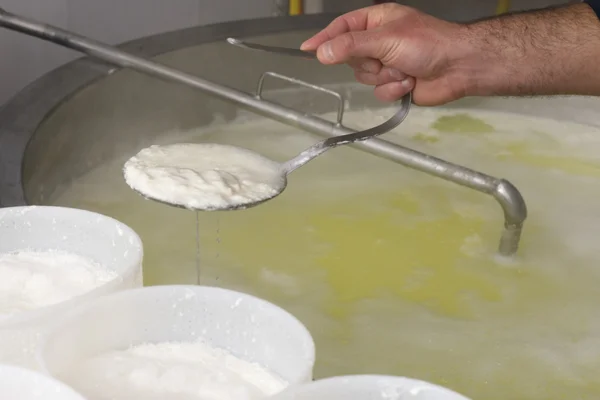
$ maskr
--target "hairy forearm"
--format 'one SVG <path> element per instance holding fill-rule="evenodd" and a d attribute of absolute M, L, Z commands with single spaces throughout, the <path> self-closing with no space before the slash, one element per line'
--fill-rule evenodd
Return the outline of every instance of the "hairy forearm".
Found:
<path fill-rule="evenodd" d="M 554 95 L 567 94 L 600 95 L 600 21 L 588 5 L 582 3 L 563 7 L 509 15 L 463 25 L 460 48 L 460 59 L 457 63 L 457 72 L 463 75 L 464 94 L 477 96 L 492 95 Z"/>

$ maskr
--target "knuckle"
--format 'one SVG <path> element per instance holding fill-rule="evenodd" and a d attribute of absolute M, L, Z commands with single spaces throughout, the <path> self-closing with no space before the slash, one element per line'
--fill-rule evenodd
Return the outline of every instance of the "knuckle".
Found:
<path fill-rule="evenodd" d="M 389 21 L 390 19 L 394 19 L 401 18 L 408 15 L 412 14 L 417 11 L 415 8 L 408 6 L 392 2 L 388 2 L 390 3 L 385 3 L 375 6 L 374 13 L 381 21 Z"/>
<path fill-rule="evenodd" d="M 406 6 L 403 6 L 394 2 L 386 2 L 388 3 L 383 3 L 379 5 L 378 6 L 380 11 L 384 13 L 388 13 L 394 11 L 400 10 L 404 8 Z"/>
<path fill-rule="evenodd" d="M 365 72 L 368 72 L 373 74 L 377 74 L 381 73 L 382 67 L 381 63 L 377 60 L 373 59 L 364 59 L 360 66 Z"/>
<path fill-rule="evenodd" d="M 367 85 L 376 85 L 377 83 L 377 77 L 372 74 L 367 73 L 360 71 L 355 70 L 354 74 L 357 81 L 360 83 Z"/>
<path fill-rule="evenodd" d="M 406 78 L 407 76 L 406 74 L 399 70 L 394 68 L 384 67 L 386 69 L 382 72 L 389 81 L 400 81 Z"/>
<path fill-rule="evenodd" d="M 343 15 L 334 19 L 330 25 L 328 26 L 333 29 L 338 28 L 349 29 L 349 24 L 347 16 Z"/>
<path fill-rule="evenodd" d="M 346 53 L 351 53 L 354 49 L 356 46 L 357 41 L 355 32 L 350 32 L 346 34 L 345 34 L 340 37 L 340 46 L 342 50 Z"/>
<path fill-rule="evenodd" d="M 393 83 L 388 83 L 380 85 L 376 87 L 376 96 L 382 100 L 387 101 L 395 101 L 399 99 L 406 94 L 406 91 L 402 85 L 398 82 L 391 82 Z"/>
<path fill-rule="evenodd" d="M 420 11 L 417 9 L 413 7 L 407 6 L 402 6 L 401 11 L 404 17 L 405 16 L 411 16 L 413 15 L 420 14 Z"/>
<path fill-rule="evenodd" d="M 378 84 L 380 85 L 384 85 L 390 83 L 396 82 L 398 81 L 394 79 L 389 76 L 383 75 L 378 77 Z"/>

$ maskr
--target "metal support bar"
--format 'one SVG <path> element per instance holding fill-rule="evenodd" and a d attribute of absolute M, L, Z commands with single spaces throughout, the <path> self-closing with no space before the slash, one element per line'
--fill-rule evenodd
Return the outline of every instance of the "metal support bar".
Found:
<path fill-rule="evenodd" d="M 256 113 L 325 137 L 329 137 L 354 133 L 355 131 L 314 116 L 308 116 L 297 111 L 256 97 L 247 93 L 188 74 L 167 66 L 132 55 L 115 48 L 70 32 L 11 14 L 0 8 L 0 26 L 64 46 L 117 66 L 132 69 L 161 79 L 180 83 L 200 90 L 221 99 L 246 108 Z M 504 212 L 505 224 L 499 247 L 500 254 L 509 256 L 517 252 L 524 221 L 528 215 L 524 200 L 518 190 L 508 181 L 489 176 L 408 148 L 375 138 L 367 141 L 351 144 L 356 147 L 406 166 L 492 196 L 498 201 Z"/>

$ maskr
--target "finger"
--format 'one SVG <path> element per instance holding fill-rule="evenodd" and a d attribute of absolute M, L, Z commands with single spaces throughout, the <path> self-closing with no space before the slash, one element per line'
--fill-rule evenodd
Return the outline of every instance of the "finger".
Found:
<path fill-rule="evenodd" d="M 409 77 L 404 80 L 399 82 L 393 82 L 384 84 L 376 87 L 374 91 L 376 97 L 380 100 L 386 102 L 392 102 L 398 100 L 410 92 L 414 88 L 415 82 L 414 78 Z"/>
<path fill-rule="evenodd" d="M 358 73 L 358 72 L 374 74 L 379 74 L 383 67 L 379 60 L 364 58 L 366 59 L 353 59 L 348 61 L 348 65 Z"/>
<path fill-rule="evenodd" d="M 306 41 L 301 45 L 300 49 L 306 51 L 312 51 L 317 49 L 322 44 L 342 34 L 355 30 L 362 30 L 366 29 L 367 13 L 364 9 L 359 9 L 343 15 L 335 19 L 324 29 Z"/>
<path fill-rule="evenodd" d="M 386 5 L 377 5 L 352 11 L 336 18 L 325 28 L 315 35 L 307 40 L 301 45 L 300 49 L 306 51 L 314 51 L 322 44 L 342 34 L 353 31 L 361 31 L 373 28 L 381 25 L 388 13 L 386 9 L 390 7 Z"/>
<path fill-rule="evenodd" d="M 381 30 L 376 28 L 368 31 L 345 33 L 334 38 L 318 47 L 317 52 L 317 56 L 320 62 L 324 64 L 337 64 L 346 63 L 354 58 L 368 58 L 384 60 L 390 51 L 396 48 L 397 43 L 394 43 L 395 38 L 390 38 L 389 35 L 382 34 Z"/>
<path fill-rule="evenodd" d="M 394 82 L 399 82 L 405 80 L 407 77 L 407 75 L 398 70 L 391 68 L 383 67 L 379 73 L 375 74 L 357 70 L 355 70 L 355 76 L 357 80 L 361 83 L 374 86 L 378 86 Z"/>

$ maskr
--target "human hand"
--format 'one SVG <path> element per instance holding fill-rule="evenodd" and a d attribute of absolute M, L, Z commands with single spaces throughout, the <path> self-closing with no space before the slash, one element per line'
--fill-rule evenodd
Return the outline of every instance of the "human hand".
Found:
<path fill-rule="evenodd" d="M 409 7 L 392 3 L 388 3 L 356 10 L 339 17 L 323 30 L 302 44 L 301 49 L 308 51 L 317 51 L 318 59 L 324 64 L 347 64 L 354 69 L 356 79 L 363 84 L 375 86 L 375 95 L 382 101 L 396 101 L 413 89 L 413 101 L 420 105 L 439 105 L 463 97 L 466 91 L 466 81 L 462 75 L 460 63 L 462 52 L 460 39 L 462 32 L 461 25 L 440 20 Z"/>

